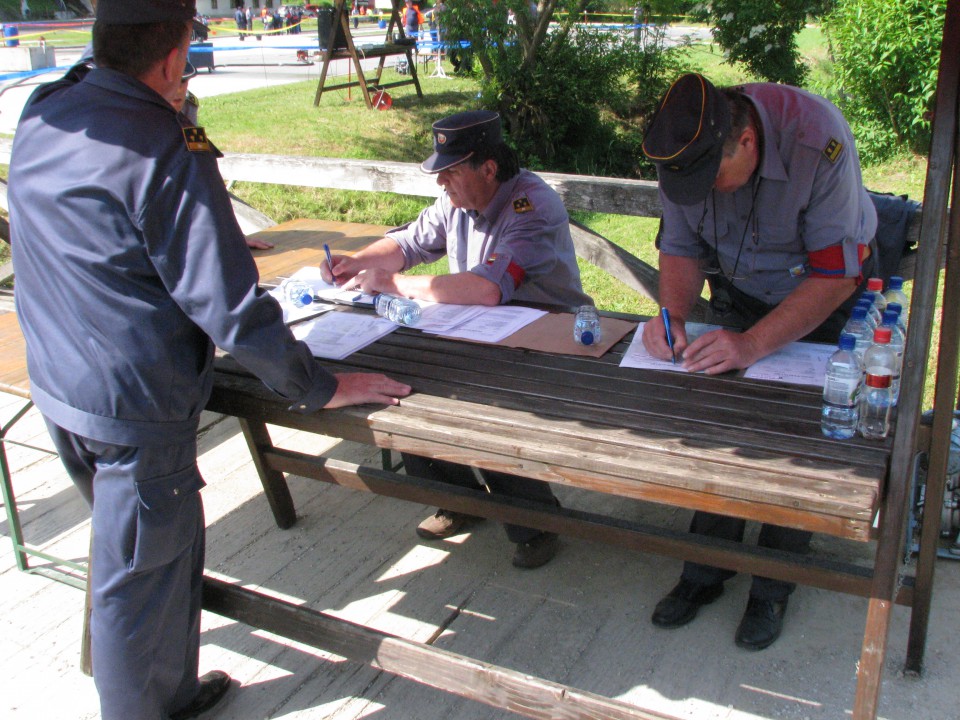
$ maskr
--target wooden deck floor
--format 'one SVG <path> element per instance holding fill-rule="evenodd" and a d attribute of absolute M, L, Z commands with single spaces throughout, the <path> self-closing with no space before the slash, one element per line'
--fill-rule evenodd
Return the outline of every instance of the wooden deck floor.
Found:
<path fill-rule="evenodd" d="M 211 574 L 395 634 L 674 715 L 690 719 L 841 718 L 850 714 L 866 601 L 812 588 L 799 588 L 791 602 L 783 638 L 762 654 L 739 651 L 731 641 L 747 595 L 749 578 L 738 577 L 727 584 L 727 593 L 687 628 L 667 632 L 651 627 L 648 618 L 657 600 L 677 580 L 679 562 L 567 539 L 556 561 L 537 571 L 518 571 L 509 564 L 510 548 L 500 527 L 487 521 L 469 533 L 439 544 L 419 541 L 412 529 L 432 509 L 305 480 L 290 481 L 301 519 L 285 532 L 274 526 L 235 420 L 209 416 L 200 445 L 208 529 L 207 569 Z M 210 720 L 358 718 L 385 720 L 516 717 L 246 627 L 208 613 L 205 617 L 200 669 L 226 669 L 240 683 Z M 16 570 L 8 540 L 0 540 L 1 716 L 30 719 L 99 717 L 94 683 L 78 669 L 83 593 L 65 584 Z M 944 720 L 960 717 L 957 700 L 960 677 L 956 639 L 960 626 L 960 563 L 940 560 L 924 677 L 917 680 L 900 674 L 906 646 L 906 609 L 896 610 L 882 692 L 881 717 L 893 720 Z M 10 445 L 8 449 L 26 538 L 61 558 L 86 559 L 89 515 L 55 457 Z M 355 461 L 380 462 L 377 450 L 274 429 L 285 444 Z M 50 447 L 40 417 L 33 410 L 9 433 L 12 439 Z M 656 516 L 684 528 L 688 515 L 623 501 L 615 510 L 630 518 Z M 594 509 L 609 501 L 568 491 L 560 496 L 563 503 Z M 19 399 L 0 394 L 0 420 L 6 421 Z M 0 534 L 10 536 L 4 520 Z"/>

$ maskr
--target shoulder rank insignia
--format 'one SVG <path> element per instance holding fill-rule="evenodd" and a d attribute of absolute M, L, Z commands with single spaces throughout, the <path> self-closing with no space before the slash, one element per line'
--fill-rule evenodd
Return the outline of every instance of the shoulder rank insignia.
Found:
<path fill-rule="evenodd" d="M 524 213 L 533 211 L 534 207 L 527 197 L 523 196 L 513 201 L 513 207 L 516 214 Z"/>
<path fill-rule="evenodd" d="M 824 157 L 832 163 L 835 163 L 841 155 L 843 151 L 843 144 L 834 138 L 831 138 L 823 151 Z"/>
<path fill-rule="evenodd" d="M 212 147 L 205 134 L 204 128 L 200 127 L 184 127 L 182 129 L 187 149 L 191 152 L 213 152 Z"/>

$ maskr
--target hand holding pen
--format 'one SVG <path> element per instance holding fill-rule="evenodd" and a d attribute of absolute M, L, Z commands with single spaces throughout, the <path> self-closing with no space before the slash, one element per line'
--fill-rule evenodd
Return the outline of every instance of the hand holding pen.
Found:
<path fill-rule="evenodd" d="M 671 362 L 676 365 L 677 359 L 674 344 L 674 340 L 671 325 L 669 312 L 666 307 L 662 307 L 661 311 L 667 343 L 671 353 Z"/>

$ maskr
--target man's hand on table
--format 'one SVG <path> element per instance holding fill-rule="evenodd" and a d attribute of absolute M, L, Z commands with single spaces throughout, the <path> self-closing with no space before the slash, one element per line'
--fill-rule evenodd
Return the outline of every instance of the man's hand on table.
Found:
<path fill-rule="evenodd" d="M 694 340 L 683 352 L 683 366 L 691 372 L 703 372 L 710 375 L 748 367 L 763 356 L 754 339 L 749 333 L 739 333 L 726 330 L 716 330 L 707 333 Z"/>
<path fill-rule="evenodd" d="M 401 397 L 407 396 L 412 390 L 411 386 L 398 382 L 380 373 L 337 373 L 338 387 L 334 395 L 324 408 L 329 409 L 339 408 L 352 405 L 371 403 L 393 405 L 398 405 Z"/>

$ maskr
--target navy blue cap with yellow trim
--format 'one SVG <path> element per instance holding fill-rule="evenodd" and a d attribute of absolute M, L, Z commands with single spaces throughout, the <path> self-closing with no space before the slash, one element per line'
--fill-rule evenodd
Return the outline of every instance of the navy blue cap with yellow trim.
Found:
<path fill-rule="evenodd" d="M 705 200 L 715 182 L 722 157 L 723 144 L 731 130 L 731 115 L 727 97 L 700 74 L 686 74 L 677 79 L 664 96 L 659 107 L 648 128 L 642 146 L 644 154 L 656 165 L 661 189 L 669 200 L 681 205 L 690 205 Z"/>
<path fill-rule="evenodd" d="M 479 110 L 459 113 L 435 122 L 432 127 L 434 139 L 434 153 L 421 164 L 421 169 L 428 173 L 438 173 L 465 161 L 481 148 L 497 145 L 502 141 L 500 117 L 495 111 Z"/>
<path fill-rule="evenodd" d="M 192 20 L 196 13 L 196 0 L 98 0 L 96 11 L 96 21 L 108 25 L 132 25 L 179 21 L 186 22 Z"/>

